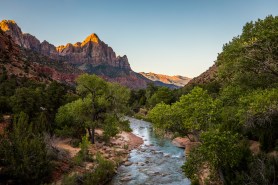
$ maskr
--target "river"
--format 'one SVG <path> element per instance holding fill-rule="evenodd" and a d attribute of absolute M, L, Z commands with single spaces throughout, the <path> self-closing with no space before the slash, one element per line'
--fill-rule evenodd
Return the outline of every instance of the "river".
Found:
<path fill-rule="evenodd" d="M 184 176 L 181 167 L 185 160 L 184 149 L 179 148 L 172 145 L 171 140 L 166 138 L 162 138 L 155 135 L 153 131 L 152 125 L 148 122 L 132 118 L 128 118 L 130 122 L 130 126 L 132 129 L 134 134 L 144 139 L 144 143 L 140 148 L 132 150 L 129 156 L 130 166 L 121 165 L 118 169 L 118 173 L 113 179 L 111 183 L 113 185 L 189 185 L 190 181 Z"/>

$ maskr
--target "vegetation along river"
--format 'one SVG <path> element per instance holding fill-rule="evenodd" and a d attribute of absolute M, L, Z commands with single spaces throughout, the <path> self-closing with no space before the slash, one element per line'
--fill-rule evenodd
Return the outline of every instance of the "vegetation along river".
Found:
<path fill-rule="evenodd" d="M 132 118 L 128 118 L 130 122 L 130 126 L 132 129 L 134 134 L 142 138 L 143 138 L 144 142 L 140 148 L 131 151 L 129 159 L 130 164 L 120 166 L 118 170 L 118 174 L 114 177 L 111 183 L 113 185 L 154 185 L 158 184 L 169 185 L 189 185 L 190 182 L 183 174 L 181 167 L 185 161 L 184 150 L 173 145 L 172 144 L 170 139 L 164 138 L 159 137 L 154 134 L 153 129 L 151 123 L 144 121 Z"/>

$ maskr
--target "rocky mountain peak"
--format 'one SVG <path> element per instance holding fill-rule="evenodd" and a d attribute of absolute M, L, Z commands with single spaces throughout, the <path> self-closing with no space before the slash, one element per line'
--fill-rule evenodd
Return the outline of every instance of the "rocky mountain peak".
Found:
<path fill-rule="evenodd" d="M 90 42 L 97 43 L 98 44 L 100 40 L 98 36 L 96 35 L 98 34 L 93 33 L 87 37 L 82 43 L 81 46 L 83 46 Z"/>
<path fill-rule="evenodd" d="M 11 30 L 18 30 L 16 31 L 21 32 L 21 29 L 19 28 L 14 20 L 2 20 L 0 23 L 0 28 L 5 32 Z"/>

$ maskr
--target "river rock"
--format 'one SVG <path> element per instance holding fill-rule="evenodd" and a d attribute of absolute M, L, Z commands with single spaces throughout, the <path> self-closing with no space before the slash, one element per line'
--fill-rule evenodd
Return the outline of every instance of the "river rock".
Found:
<path fill-rule="evenodd" d="M 121 181 L 129 181 L 133 179 L 132 177 L 128 176 L 121 178 Z"/>
<path fill-rule="evenodd" d="M 126 166 L 129 166 L 133 164 L 132 162 L 128 161 L 124 162 L 125 167 Z"/>
<path fill-rule="evenodd" d="M 191 141 L 187 138 L 179 137 L 178 137 L 172 140 L 172 144 L 180 148 L 185 148 L 187 143 Z"/>
<path fill-rule="evenodd" d="M 140 166 L 144 166 L 146 164 L 143 162 L 138 162 L 139 167 Z"/>

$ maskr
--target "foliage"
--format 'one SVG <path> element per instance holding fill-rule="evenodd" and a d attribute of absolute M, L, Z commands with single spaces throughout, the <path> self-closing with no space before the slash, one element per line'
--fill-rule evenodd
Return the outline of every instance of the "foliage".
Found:
<path fill-rule="evenodd" d="M 163 102 L 167 104 L 169 104 L 173 102 L 173 96 L 172 92 L 169 88 L 165 87 L 159 87 L 157 91 L 149 98 L 147 99 L 147 103 L 149 107 L 153 107 L 157 104 Z"/>
<path fill-rule="evenodd" d="M 224 167 L 231 168 L 238 164 L 238 163 L 242 156 L 241 155 L 241 151 L 239 145 L 239 138 L 238 134 L 234 134 L 228 131 L 222 132 L 216 129 L 217 130 L 212 130 L 202 133 L 201 136 L 202 145 L 200 146 L 199 151 L 201 152 L 207 162 L 208 161 L 216 170 L 220 167 Z"/>
<path fill-rule="evenodd" d="M 58 112 L 55 119 L 57 124 L 60 128 L 60 130 L 68 130 L 70 135 L 74 135 L 78 137 L 82 136 L 86 128 L 92 141 L 94 144 L 94 132 L 95 128 L 103 128 L 105 137 L 108 138 L 118 133 L 118 125 L 120 125 L 122 121 L 123 113 L 127 112 L 127 104 L 129 97 L 129 90 L 116 84 L 109 83 L 98 77 L 94 75 L 85 74 L 80 76 L 77 80 L 77 90 L 82 98 L 80 98 L 59 108 Z M 70 131 L 74 131 L 76 133 L 71 133 Z M 75 128 L 71 130 L 68 129 Z"/>
<path fill-rule="evenodd" d="M 213 100 L 207 92 L 201 88 L 195 87 L 190 93 L 181 97 L 179 101 L 171 105 L 167 105 L 163 103 L 158 104 L 149 112 L 148 117 L 155 125 L 156 127 L 171 131 L 177 131 L 186 134 L 190 132 L 195 132 L 201 129 L 205 130 L 212 126 L 216 119 L 217 107 L 217 102 Z"/>
<path fill-rule="evenodd" d="M 278 176 L 277 172 L 278 168 L 278 159 L 274 157 L 268 157 L 264 154 L 262 154 L 257 157 L 256 156 L 248 166 L 249 170 L 248 169 L 249 173 L 245 173 L 244 176 L 244 183 L 247 184 L 255 185 L 258 184 L 262 184 L 266 185 L 277 184 L 277 180 Z"/>
<path fill-rule="evenodd" d="M 252 89 L 257 87 L 261 87 L 265 88 L 277 85 L 278 75 L 277 61 L 278 55 L 277 51 L 278 39 L 278 34 L 277 29 L 278 21 L 278 17 L 268 16 L 263 20 L 259 20 L 253 23 L 253 22 L 248 23 L 244 26 L 242 35 L 236 37 L 230 42 L 223 47 L 223 52 L 218 56 L 217 63 L 219 67 L 219 76 L 225 84 L 235 84 Z"/>
<path fill-rule="evenodd" d="M 113 162 L 105 159 L 98 153 L 96 157 L 97 164 L 97 168 L 92 172 L 91 172 L 84 174 L 83 179 L 83 183 L 81 184 L 88 185 L 94 184 L 99 185 L 106 184 L 114 174 L 115 172 L 115 166 Z"/>
<path fill-rule="evenodd" d="M 32 127 L 32 125 L 28 123 L 28 116 L 24 113 L 21 112 L 14 122 L 12 131 L 8 131 L 5 136 L 1 137 L 0 154 L 1 162 L 7 174 L 14 178 L 26 183 L 35 184 L 39 184 L 48 180 L 50 175 L 51 165 L 49 157 L 47 153 L 45 144 L 42 136 L 34 134 Z"/>
<path fill-rule="evenodd" d="M 257 90 L 250 93 L 244 96 L 239 99 L 239 109 L 238 114 L 240 118 L 241 123 L 244 125 L 245 129 L 252 133 L 254 136 L 258 137 L 262 145 L 262 149 L 269 150 L 275 148 L 275 142 L 278 138 L 278 125 L 276 124 L 278 120 L 278 89 L 268 89 L 266 90 Z"/>
<path fill-rule="evenodd" d="M 168 105 L 163 103 L 159 103 L 150 111 L 148 115 L 156 127 L 174 132 L 178 132 L 183 135 L 189 132 L 191 132 L 200 139 L 201 145 L 193 151 L 192 151 L 183 167 L 185 174 L 194 181 L 197 179 L 197 175 L 204 166 L 211 168 L 213 174 L 227 184 L 277 184 L 277 156 L 272 153 L 264 154 L 264 152 L 272 152 L 277 148 L 278 134 L 278 93 L 277 89 L 278 81 L 278 17 L 269 16 L 262 20 L 248 23 L 244 26 L 242 34 L 223 46 L 223 51 L 220 53 L 216 62 L 217 70 L 215 80 L 208 82 L 186 86 L 183 90 L 178 91 L 178 94 L 184 93 L 177 102 Z M 249 147 L 249 140 L 259 141 L 262 150 L 259 155 L 251 154 Z"/>
<path fill-rule="evenodd" d="M 90 161 L 91 160 L 91 156 L 89 154 L 89 145 L 90 143 L 88 139 L 88 135 L 87 137 L 86 135 L 82 137 L 82 139 L 81 143 L 79 143 L 80 150 L 76 156 L 75 156 L 73 160 L 74 160 L 74 163 L 78 165 L 82 165 L 82 163 L 86 161 Z"/>

